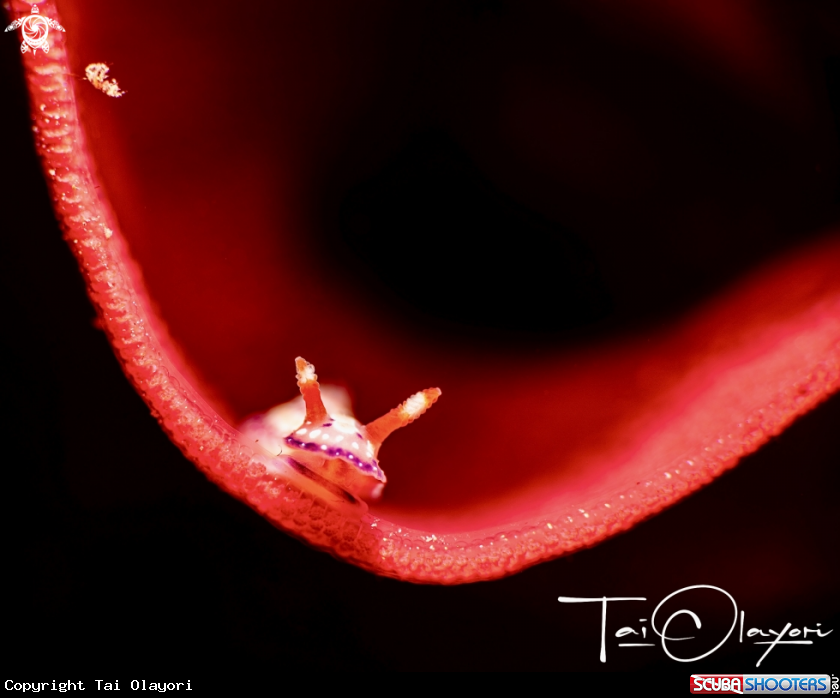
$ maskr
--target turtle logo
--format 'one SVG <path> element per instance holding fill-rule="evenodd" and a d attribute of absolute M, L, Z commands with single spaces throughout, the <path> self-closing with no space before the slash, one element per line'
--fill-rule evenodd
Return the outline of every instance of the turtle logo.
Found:
<path fill-rule="evenodd" d="M 25 53 L 31 49 L 34 53 L 40 48 L 46 54 L 49 50 L 48 37 L 50 28 L 64 32 L 64 28 L 54 20 L 40 15 L 38 7 L 33 5 L 30 15 L 16 20 L 6 27 L 6 32 L 21 28 L 23 40 L 21 46 L 21 52 Z"/>

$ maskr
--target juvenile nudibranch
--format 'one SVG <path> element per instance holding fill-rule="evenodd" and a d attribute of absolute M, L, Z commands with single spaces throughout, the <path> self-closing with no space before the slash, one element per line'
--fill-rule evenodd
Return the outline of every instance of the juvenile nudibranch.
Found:
<path fill-rule="evenodd" d="M 380 497 L 387 479 L 378 462 L 378 454 L 383 441 L 395 430 L 408 424 L 423 414 L 442 395 L 439 388 L 431 388 L 418 392 L 384 415 L 363 426 L 350 412 L 348 394 L 340 388 L 319 385 L 313 365 L 299 356 L 295 361 L 301 397 L 273 408 L 263 415 L 249 419 L 240 429 L 247 436 L 278 456 L 285 456 L 356 497 L 373 501 Z"/>

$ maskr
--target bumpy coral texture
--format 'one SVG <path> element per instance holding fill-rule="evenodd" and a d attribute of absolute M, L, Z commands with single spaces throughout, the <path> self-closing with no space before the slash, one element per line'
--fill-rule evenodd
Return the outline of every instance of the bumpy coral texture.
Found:
<path fill-rule="evenodd" d="M 759 343 L 760 351 L 747 362 L 732 359 L 741 347 L 721 348 L 721 376 L 641 452 L 630 457 L 640 463 L 658 463 L 649 478 L 572 510 L 565 510 L 499 527 L 455 535 L 408 529 L 370 515 L 364 505 L 354 506 L 309 487 L 291 472 L 288 477 L 268 476 L 263 456 L 242 445 L 236 431 L 211 410 L 167 357 L 165 338 L 156 335 L 138 271 L 132 264 L 112 213 L 99 195 L 78 116 L 63 35 L 56 36 L 49 54 L 22 56 L 31 96 L 33 132 L 58 218 L 87 282 L 88 291 L 124 370 L 173 441 L 214 483 L 257 510 L 283 530 L 342 559 L 379 574 L 417 582 L 460 583 L 501 577 L 536 563 L 592 545 L 641 521 L 712 480 L 838 388 L 840 373 L 840 295 L 837 291 L 809 309 L 775 321 Z M 52 2 L 43 3 L 42 13 L 61 21 Z M 29 11 L 29 4 L 14 2 L 15 15 Z M 741 300 L 751 308 L 748 292 Z M 836 243 L 828 249 L 837 259 Z M 696 424 L 705 425 L 700 436 Z"/>

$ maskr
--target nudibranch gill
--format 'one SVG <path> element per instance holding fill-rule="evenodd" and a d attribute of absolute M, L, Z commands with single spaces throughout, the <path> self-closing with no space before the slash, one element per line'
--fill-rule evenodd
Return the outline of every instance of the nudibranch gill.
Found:
<path fill-rule="evenodd" d="M 322 394 L 314 366 L 299 356 L 295 361 L 301 396 L 246 421 L 240 429 L 247 439 L 282 458 L 290 459 L 297 468 L 305 468 L 310 477 L 323 478 L 353 496 L 367 500 L 375 500 L 380 497 L 387 481 L 378 461 L 378 454 L 383 442 L 390 434 L 421 416 L 441 395 L 440 388 L 431 388 L 418 392 L 384 415 L 363 426 L 351 413 L 347 393 L 339 388 L 325 386 Z"/>

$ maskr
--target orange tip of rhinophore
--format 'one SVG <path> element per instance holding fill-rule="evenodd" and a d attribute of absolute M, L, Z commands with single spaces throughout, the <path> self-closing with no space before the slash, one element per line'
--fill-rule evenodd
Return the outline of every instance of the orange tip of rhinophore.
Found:
<path fill-rule="evenodd" d="M 413 395 L 400 406 L 408 418 L 407 423 L 420 416 L 440 397 L 442 391 L 438 388 L 428 388 Z"/>
<path fill-rule="evenodd" d="M 441 395 L 441 390 L 437 388 L 429 388 L 414 394 L 397 407 L 379 418 L 367 424 L 365 428 L 370 440 L 378 448 L 387 437 L 397 429 L 409 424 L 423 414 Z"/>
<path fill-rule="evenodd" d="M 306 422 L 321 423 L 327 420 L 329 416 L 322 400 L 314 366 L 301 357 L 297 357 L 295 361 L 298 385 L 306 406 Z"/>
<path fill-rule="evenodd" d="M 296 357 L 295 362 L 297 373 L 297 379 L 299 384 L 311 381 L 317 381 L 317 377 L 314 366 L 308 362 L 302 357 Z"/>

